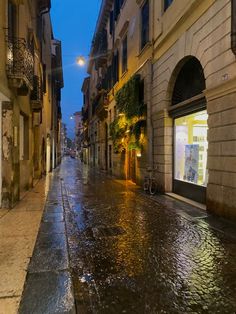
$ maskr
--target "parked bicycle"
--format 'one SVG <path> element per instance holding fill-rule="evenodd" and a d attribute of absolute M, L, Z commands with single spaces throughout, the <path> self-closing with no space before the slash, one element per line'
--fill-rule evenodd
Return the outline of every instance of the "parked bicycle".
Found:
<path fill-rule="evenodd" d="M 153 173 L 156 169 L 157 168 L 151 169 L 153 168 L 149 167 L 146 169 L 148 173 L 148 176 L 145 176 L 143 186 L 144 191 L 152 195 L 156 194 L 157 190 L 157 182 L 154 176 L 153 177 Z"/>

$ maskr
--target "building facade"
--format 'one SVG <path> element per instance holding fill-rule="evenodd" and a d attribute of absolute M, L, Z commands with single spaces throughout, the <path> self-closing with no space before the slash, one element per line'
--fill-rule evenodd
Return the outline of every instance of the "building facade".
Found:
<path fill-rule="evenodd" d="M 82 116 L 82 112 L 80 111 L 78 111 L 73 114 L 75 125 L 75 148 L 77 156 L 78 157 L 82 155 L 82 137 L 83 129 Z"/>
<path fill-rule="evenodd" d="M 1 207 L 12 207 L 19 200 L 21 193 L 33 186 L 35 180 L 41 177 L 43 173 L 51 170 L 53 163 L 53 156 L 55 149 L 52 144 L 51 133 L 57 124 L 52 123 L 53 110 L 60 112 L 60 104 L 58 98 L 54 96 L 55 81 L 61 81 L 58 90 L 63 86 L 62 70 L 61 68 L 55 78 L 52 73 L 53 65 L 52 59 L 56 55 L 52 49 L 53 34 L 50 18 L 50 10 L 51 4 L 49 0 L 19 1 L 3 0 L 0 4 L 0 93 L 1 97 L 0 102 L 0 131 L 1 152 L 0 159 L 0 193 Z M 56 120 L 60 125 L 60 113 Z M 60 52 L 56 58 L 61 61 Z"/>
<path fill-rule="evenodd" d="M 236 4 L 234 0 L 209 1 L 185 0 L 173 0 L 153 1 L 149 0 L 125 1 L 107 1 L 103 0 L 92 44 L 89 67 L 90 81 L 89 91 L 90 99 L 87 121 L 89 137 L 89 148 L 90 164 L 108 170 L 116 176 L 130 179 L 139 184 L 143 180 L 146 166 L 156 169 L 155 174 L 160 191 L 165 193 L 170 192 L 201 203 L 205 203 L 207 210 L 224 217 L 236 219 L 236 141 L 235 137 L 236 117 L 236 64 L 235 59 L 236 47 Z M 139 133 L 142 140 L 141 145 L 133 145 L 132 138 L 137 125 L 142 119 L 146 121 Z M 131 114 L 131 106 L 136 111 L 137 103 L 146 105 L 146 112 L 143 116 Z M 134 84 L 139 80 L 139 89 L 135 89 Z M 121 133 L 120 142 L 116 140 Z M 139 98 L 133 97 L 139 93 Z M 121 120 L 123 115 L 127 120 Z"/>
<path fill-rule="evenodd" d="M 170 191 L 206 204 L 209 211 L 227 217 L 236 218 L 236 199 L 235 195 L 236 181 L 235 164 L 236 156 L 235 143 L 236 111 L 235 102 L 236 98 L 235 89 L 236 68 L 235 55 L 235 1 L 176 1 L 159 2 L 155 4 L 153 60 L 152 114 L 154 130 L 154 160 L 158 168 L 158 180 L 163 191 Z"/>

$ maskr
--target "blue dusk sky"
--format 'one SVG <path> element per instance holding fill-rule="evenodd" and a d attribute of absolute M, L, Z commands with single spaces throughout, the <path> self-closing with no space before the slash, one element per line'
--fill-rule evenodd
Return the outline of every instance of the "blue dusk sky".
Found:
<path fill-rule="evenodd" d="M 75 112 L 81 110 L 83 99 L 81 91 L 83 80 L 87 75 L 87 66 L 81 67 L 75 63 L 76 57 L 81 55 L 88 59 L 91 42 L 93 36 L 98 15 L 101 3 L 101 0 L 52 0 L 51 16 L 52 20 L 54 37 L 62 42 L 62 55 L 64 82 L 64 87 L 62 90 L 62 99 L 61 103 L 62 109 L 62 119 L 64 123 L 66 123 L 68 130 L 68 136 L 72 138 L 74 137 L 74 121 L 69 118 Z"/>

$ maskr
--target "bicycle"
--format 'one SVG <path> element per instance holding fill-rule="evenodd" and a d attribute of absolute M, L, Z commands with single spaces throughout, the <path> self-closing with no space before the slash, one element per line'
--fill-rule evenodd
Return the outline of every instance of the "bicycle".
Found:
<path fill-rule="evenodd" d="M 149 167 L 146 169 L 149 174 L 148 176 L 145 176 L 143 186 L 143 188 L 145 192 L 149 192 L 150 195 L 152 195 L 156 194 L 157 190 L 157 182 L 155 178 L 153 176 L 153 171 L 157 169 L 156 168 L 152 169 L 153 168 Z"/>

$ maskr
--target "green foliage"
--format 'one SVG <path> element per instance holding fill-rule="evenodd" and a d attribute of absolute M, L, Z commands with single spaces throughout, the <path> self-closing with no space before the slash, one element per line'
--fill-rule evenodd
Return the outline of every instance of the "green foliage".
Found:
<path fill-rule="evenodd" d="M 146 121 L 145 119 L 141 119 L 136 122 L 136 123 L 131 126 L 131 132 L 135 137 L 135 138 L 137 142 L 140 138 L 142 131 L 143 130 L 146 128 Z"/>
<path fill-rule="evenodd" d="M 139 116 L 145 115 L 146 107 L 140 100 L 140 75 L 135 75 L 116 93 L 115 97 L 117 108 L 118 109 L 120 113 L 124 113 L 127 118 L 130 119 L 136 116 L 137 117 L 141 117 Z"/>
<path fill-rule="evenodd" d="M 144 136 L 143 136 L 146 126 L 146 106 L 140 102 L 140 75 L 135 75 L 115 94 L 116 105 L 118 110 L 120 114 L 110 125 L 110 134 L 113 141 L 114 151 L 118 153 L 128 148 L 130 150 L 136 149 L 137 150 L 141 150 L 144 140 Z"/>

